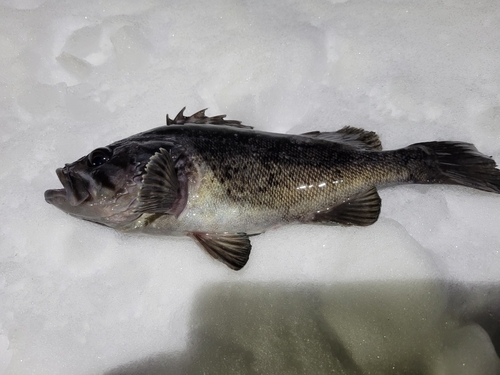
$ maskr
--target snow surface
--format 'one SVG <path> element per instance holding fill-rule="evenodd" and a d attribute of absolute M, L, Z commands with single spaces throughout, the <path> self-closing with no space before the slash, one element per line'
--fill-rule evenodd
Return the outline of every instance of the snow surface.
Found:
<path fill-rule="evenodd" d="M 340 373 L 351 374 L 500 374 L 500 196 L 453 186 L 400 186 L 381 190 L 383 205 L 379 222 L 365 229 L 305 225 L 285 227 L 254 238 L 250 262 L 238 273 L 213 260 L 188 239 L 125 235 L 69 216 L 44 202 L 43 191 L 60 186 L 55 169 L 115 140 L 163 124 L 166 111 L 173 116 L 185 105 L 187 114 L 209 106 L 208 115 L 225 114 L 261 130 L 296 133 L 317 130 L 333 130 L 349 124 L 378 132 L 387 150 L 427 140 L 461 140 L 473 143 L 484 153 L 500 161 L 500 3 L 496 1 L 373 1 L 369 0 L 251 1 L 216 0 L 211 2 L 106 0 L 100 1 L 1 0 L 0 5 L 0 186 L 0 374 L 305 374 Z"/>

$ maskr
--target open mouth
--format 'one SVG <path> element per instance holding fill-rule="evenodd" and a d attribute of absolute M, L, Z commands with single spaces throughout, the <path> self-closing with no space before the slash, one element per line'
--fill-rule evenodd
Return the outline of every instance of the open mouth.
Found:
<path fill-rule="evenodd" d="M 53 189 L 45 191 L 44 195 L 47 202 L 56 205 L 65 202 L 69 203 L 72 206 L 77 206 L 79 205 L 89 198 L 90 194 L 87 189 L 85 182 L 80 178 L 69 171 L 65 168 L 57 168 L 56 173 L 64 188 L 62 189 Z"/>

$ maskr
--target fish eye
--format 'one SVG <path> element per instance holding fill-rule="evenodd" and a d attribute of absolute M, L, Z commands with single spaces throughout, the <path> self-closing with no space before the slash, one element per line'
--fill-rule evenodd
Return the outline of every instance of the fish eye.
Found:
<path fill-rule="evenodd" d="M 112 155 L 112 151 L 108 148 L 98 148 L 90 153 L 87 158 L 87 162 L 89 166 L 94 167 L 100 166 L 110 160 L 110 159 Z"/>

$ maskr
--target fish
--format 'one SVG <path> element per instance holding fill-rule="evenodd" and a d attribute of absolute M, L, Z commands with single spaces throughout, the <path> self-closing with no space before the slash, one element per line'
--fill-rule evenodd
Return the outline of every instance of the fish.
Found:
<path fill-rule="evenodd" d="M 398 184 L 441 184 L 460 185 L 500 195 L 500 171 L 492 158 L 481 153 L 470 143 L 451 141 L 417 143 L 401 149 L 383 150 L 377 133 L 349 126 L 330 132 L 313 131 L 297 135 L 273 133 L 259 131 L 236 120 L 227 120 L 225 115 L 207 117 L 204 109 L 186 117 L 183 108 L 173 120 L 166 115 L 166 124 L 96 149 L 76 161 L 55 170 L 63 188 L 45 191 L 46 201 L 72 216 L 126 232 L 140 232 L 158 235 L 188 236 L 200 245 L 206 252 L 232 269 L 239 270 L 248 262 L 251 249 L 250 237 L 284 225 L 296 223 L 353 226 L 367 226 L 376 222 L 382 208 L 377 188 Z"/>

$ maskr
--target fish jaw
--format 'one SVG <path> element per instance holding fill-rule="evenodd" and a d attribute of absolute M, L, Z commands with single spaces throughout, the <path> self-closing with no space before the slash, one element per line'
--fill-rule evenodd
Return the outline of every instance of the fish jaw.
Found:
<path fill-rule="evenodd" d="M 81 204 L 90 197 L 87 184 L 80 178 L 65 168 L 57 168 L 56 173 L 64 188 L 62 189 L 47 190 L 45 193 L 45 198 L 48 203 L 53 204 L 57 207 L 66 204 L 73 206 L 77 206 Z"/>
<path fill-rule="evenodd" d="M 45 191 L 44 196 L 46 201 L 61 210 L 77 218 L 105 225 L 113 228 L 118 229 L 125 223 L 138 219 L 142 214 L 135 211 L 139 188 L 137 179 L 133 179 L 129 181 L 120 189 L 116 191 L 112 191 L 104 188 L 91 179 L 88 174 L 80 172 L 79 168 L 76 168 L 78 161 L 72 165 L 67 165 L 63 168 L 57 168 L 56 173 L 63 187 L 62 189 L 50 189 Z"/>

